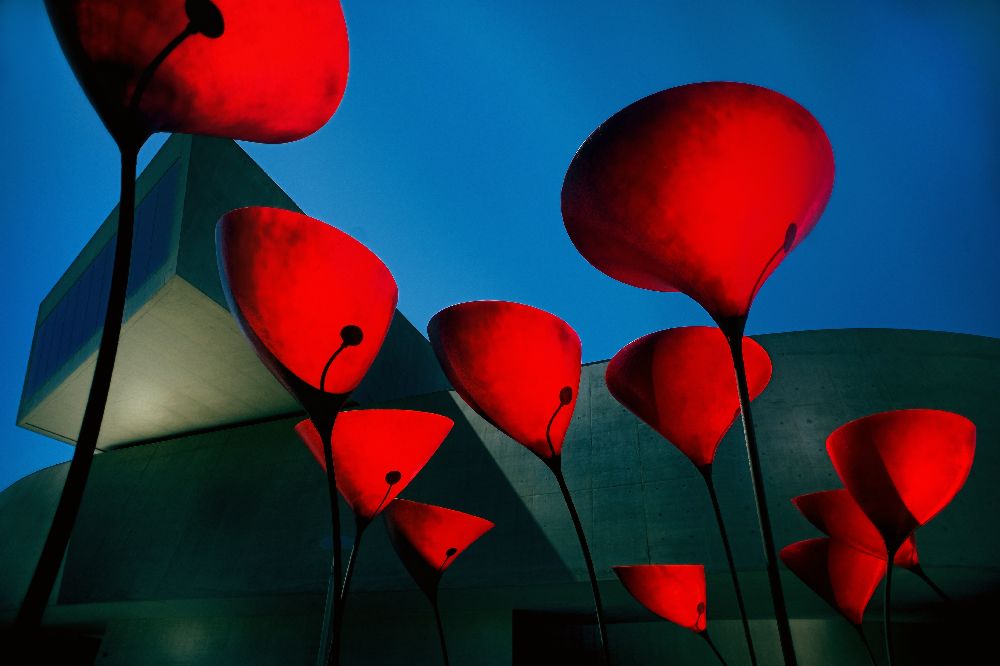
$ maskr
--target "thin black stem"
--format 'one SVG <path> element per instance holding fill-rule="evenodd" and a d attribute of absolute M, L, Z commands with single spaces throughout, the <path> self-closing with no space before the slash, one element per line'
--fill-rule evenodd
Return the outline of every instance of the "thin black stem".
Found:
<path fill-rule="evenodd" d="M 327 471 L 328 490 L 330 499 L 332 546 L 333 551 L 332 564 L 329 578 L 320 648 L 320 663 L 329 666 L 339 664 L 340 654 L 340 617 L 342 613 L 342 605 L 340 593 L 341 567 L 341 532 L 338 495 L 331 443 L 333 425 L 335 414 L 328 424 L 315 424 L 323 442 L 324 461 Z"/>
<path fill-rule="evenodd" d="M 368 521 L 358 518 L 356 524 L 356 528 L 355 537 L 352 549 L 349 555 L 339 595 L 340 607 L 340 611 L 336 617 L 335 635 L 341 636 L 344 618 L 346 613 L 346 603 L 350 588 L 364 531 L 369 523 Z"/>
<path fill-rule="evenodd" d="M 887 547 L 888 557 L 884 590 L 884 599 L 883 614 L 886 661 L 887 666 L 892 666 L 894 660 L 893 643 L 892 639 L 891 600 L 892 574 L 894 568 L 893 561 L 896 553 L 896 549 Z"/>
<path fill-rule="evenodd" d="M 591 584 L 602 652 L 602 660 L 604 664 L 611 664 L 602 603 L 596 575 L 590 551 L 580 519 L 557 459 L 551 467 L 562 493 L 578 537 L 587 568 Z"/>
<path fill-rule="evenodd" d="M 431 599 L 431 603 L 433 608 L 440 644 L 444 666 L 449 666 L 449 660 L 445 637 L 438 604 L 437 595 L 436 592 Z"/>
<path fill-rule="evenodd" d="M 135 216 L 137 154 L 148 136 L 139 126 L 136 112 L 143 93 L 160 65 L 192 33 L 189 24 L 157 54 L 139 76 L 129 106 L 129 123 L 132 127 L 129 138 L 119 140 L 121 163 L 117 229 L 112 272 L 104 321 L 93 375 L 79 433 L 67 477 L 42 551 L 12 629 L 15 636 L 22 637 L 34 633 L 40 626 L 75 524 L 102 426 L 122 328 L 130 268 Z"/>
<path fill-rule="evenodd" d="M 950 597 L 926 574 L 921 565 L 917 564 L 917 565 L 908 569 L 926 583 L 943 601 L 948 602 L 952 601 Z"/>
<path fill-rule="evenodd" d="M 748 460 L 762 540 L 768 578 L 784 663 L 788 666 L 797 664 L 788 615 L 780 578 L 772 527 L 767 504 L 764 479 L 761 468 L 755 430 L 753 421 L 742 346 L 745 318 L 741 318 L 721 327 L 728 340 L 736 374 L 738 389 Z"/>
<path fill-rule="evenodd" d="M 711 639 L 706 629 L 706 631 L 699 632 L 699 634 L 706 642 L 712 650 L 715 655 L 718 659 L 722 666 L 727 666 L 727 663 Z"/>
<path fill-rule="evenodd" d="M 348 346 L 346 343 L 342 343 L 327 361 L 322 371 L 320 381 L 320 391 L 325 392 L 325 383 L 328 372 L 333 362 L 344 349 Z"/>
<path fill-rule="evenodd" d="M 871 662 L 872 666 L 878 666 L 872 647 L 865 634 L 861 625 L 850 623 L 855 627 L 860 639 L 864 646 Z"/>
<path fill-rule="evenodd" d="M 741 618 L 751 664 L 756 665 L 757 661 L 752 639 L 748 617 L 739 581 L 732 551 L 725 526 L 712 475 L 712 468 L 710 464 L 698 469 L 703 475 L 713 508 L 724 549 Z"/>

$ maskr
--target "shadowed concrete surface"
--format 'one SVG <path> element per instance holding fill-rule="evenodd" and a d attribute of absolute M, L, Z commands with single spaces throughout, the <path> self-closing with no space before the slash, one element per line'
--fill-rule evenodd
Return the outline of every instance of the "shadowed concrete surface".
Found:
<path fill-rule="evenodd" d="M 309 663 L 314 659 L 330 550 L 324 480 L 318 467 L 291 431 L 294 417 L 114 450 L 98 456 L 63 572 L 45 624 L 100 637 L 96 663 Z M 1000 546 L 991 507 L 1000 505 L 997 440 L 1000 418 L 994 405 L 1000 374 L 1000 341 L 972 336 L 891 330 L 842 330 L 765 335 L 758 338 L 774 359 L 774 380 L 755 403 L 766 479 L 779 545 L 818 535 L 788 502 L 796 494 L 840 486 L 823 448 L 828 433 L 848 419 L 891 408 L 934 407 L 963 413 L 978 424 L 977 456 L 968 482 L 950 506 L 917 534 L 921 557 L 930 576 L 957 601 L 945 605 L 915 576 L 900 570 L 894 592 L 899 663 L 986 663 L 992 636 L 975 630 L 975 622 L 995 622 L 1000 573 L 995 555 Z M 594 652 L 592 625 L 588 625 L 589 585 L 568 516 L 549 471 L 540 461 L 474 414 L 453 392 L 437 391 L 381 404 L 440 412 L 457 421 L 441 450 L 402 495 L 475 513 L 497 522 L 497 527 L 469 550 L 443 578 L 441 606 L 454 664 L 578 663 Z M 708 648 L 687 630 L 656 620 L 625 593 L 609 571 L 612 564 L 655 562 L 705 562 L 709 576 L 709 630 L 731 664 L 745 663 L 741 634 L 721 547 L 702 480 L 684 457 L 611 399 L 603 383 L 604 363 L 585 365 L 577 410 L 565 444 L 565 471 L 593 549 L 611 623 L 610 640 L 616 663 L 713 663 Z M 346 663 L 439 662 L 431 610 L 397 561 L 380 524 L 366 532 L 346 620 Z M 721 445 L 715 473 L 763 663 L 775 663 L 778 654 L 739 425 Z M 0 543 L 0 602 L 5 620 L 11 618 L 26 584 L 64 475 L 65 464 L 34 473 L 0 494 L 0 533 L 11 536 Z M 802 664 L 864 663 L 864 650 L 850 626 L 786 571 L 783 578 Z M 880 653 L 879 594 L 869 608 L 866 631 Z M 351 543 L 350 518 L 345 512 L 345 548 Z"/>

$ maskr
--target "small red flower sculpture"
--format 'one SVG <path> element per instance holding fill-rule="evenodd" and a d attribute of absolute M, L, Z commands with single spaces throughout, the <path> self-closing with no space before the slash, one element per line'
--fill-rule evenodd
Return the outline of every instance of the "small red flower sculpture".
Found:
<path fill-rule="evenodd" d="M 569 167 L 562 190 L 562 211 L 567 231 L 580 253 L 598 269 L 627 284 L 659 291 L 682 291 L 699 302 L 717 321 L 745 316 L 758 289 L 781 261 L 814 228 L 832 191 L 834 168 L 832 148 L 820 124 L 805 108 L 777 92 L 744 83 L 708 82 L 667 89 L 633 103 L 604 122 L 581 147 Z"/>
<path fill-rule="evenodd" d="M 581 370 L 581 345 L 579 337 L 568 324 L 551 314 L 530 306 L 500 301 L 477 301 L 454 305 L 436 314 L 428 325 L 429 338 L 446 375 L 459 395 L 478 413 L 501 430 L 546 461 L 558 460 L 576 402 Z"/>
<path fill-rule="evenodd" d="M 717 447 L 739 413 L 740 408 L 728 342 L 720 330 L 713 327 L 685 327 L 665 330 L 639 338 L 619 351 L 606 367 L 606 382 L 611 393 L 617 400 L 684 453 L 698 469 L 712 464 Z M 766 388 L 771 376 L 771 363 L 767 352 L 754 340 L 743 337 L 743 349 L 751 398 L 755 398 Z"/>
<path fill-rule="evenodd" d="M 780 553 L 781 559 L 798 577 L 854 625 L 861 625 L 865 609 L 886 571 L 886 560 L 835 539 L 817 538 L 798 542 L 783 548 Z"/>
<path fill-rule="evenodd" d="M 337 487 L 359 520 L 366 524 L 375 518 L 409 483 L 431 458 L 452 428 L 454 422 L 446 417 L 428 412 L 390 409 L 344 411 L 338 417 L 333 428 L 331 440 Z M 322 441 L 314 425 L 307 419 L 298 424 L 295 430 L 322 468 L 326 469 Z"/>
<path fill-rule="evenodd" d="M 612 567 L 615 573 L 632 596 L 644 606 L 660 617 L 698 633 L 705 631 L 707 627 L 706 608 L 706 583 L 703 565 L 685 564 L 668 565 L 664 564 L 622 565 Z"/>
<path fill-rule="evenodd" d="M 107 128 L 119 143 L 159 131 L 192 133 L 271 143 L 297 140 L 318 130 L 332 115 L 342 99 L 348 75 L 348 35 L 340 3 L 335 0 L 289 0 L 277 3 L 264 0 L 86 0 L 47 0 L 46 5 L 60 43 L 81 84 Z M 144 83 L 142 74 L 169 44 L 180 41 L 174 52 L 159 65 L 154 77 Z M 130 109 L 136 89 L 148 85 L 136 110 Z"/>
<path fill-rule="evenodd" d="M 313 418 L 329 419 L 330 404 L 350 393 L 360 382 L 377 355 L 389 327 L 397 300 L 397 287 L 389 270 L 373 253 L 355 239 L 329 225 L 299 213 L 272 208 L 254 207 L 233 210 L 221 218 L 216 231 L 220 270 L 231 310 L 263 362 L 291 393 L 297 397 Z"/>
<path fill-rule="evenodd" d="M 484 534 L 495 526 L 491 521 L 469 514 L 438 506 L 396 498 L 385 511 L 386 524 L 391 541 L 401 560 L 415 581 L 430 598 L 436 598 L 438 584 L 444 571 L 451 566 L 457 557 Z"/>
<path fill-rule="evenodd" d="M 836 471 L 859 506 L 880 533 L 889 552 L 894 554 L 917 527 L 926 523 L 948 504 L 964 483 L 970 471 L 975 451 L 975 425 L 965 417 L 949 412 L 925 409 L 913 409 L 879 413 L 852 421 L 835 430 L 827 440 L 827 449 Z"/>

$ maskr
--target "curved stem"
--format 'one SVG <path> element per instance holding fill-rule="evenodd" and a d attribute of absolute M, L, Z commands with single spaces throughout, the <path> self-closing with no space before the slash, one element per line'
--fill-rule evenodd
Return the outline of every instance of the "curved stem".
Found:
<path fill-rule="evenodd" d="M 884 604 L 883 611 L 884 635 L 886 659 L 887 666 L 892 666 L 894 661 L 893 654 L 891 610 L 891 598 L 892 576 L 894 567 L 893 562 L 895 555 L 895 549 L 887 549 L 888 553 L 888 559 L 884 590 Z"/>
<path fill-rule="evenodd" d="M 337 637 L 341 636 L 343 623 L 346 612 L 346 602 L 355 568 L 363 534 L 368 524 L 368 522 L 358 518 L 353 546 L 348 558 L 345 572 L 339 594 L 340 609 L 335 619 L 336 625 L 334 630 Z"/>
<path fill-rule="evenodd" d="M 449 666 L 449 660 L 443 626 L 441 619 L 436 592 L 431 599 L 431 603 L 433 608 L 440 644 L 444 666 Z"/>
<path fill-rule="evenodd" d="M 330 501 L 332 545 L 332 560 L 328 583 L 327 595 L 325 607 L 319 657 L 319 663 L 329 666 L 339 664 L 340 640 L 340 616 L 342 612 L 342 604 L 340 595 L 341 549 L 341 535 L 338 494 L 332 451 L 331 436 L 336 415 L 335 413 L 328 424 L 315 424 L 322 440 Z"/>
<path fill-rule="evenodd" d="M 737 380 L 740 405 L 755 503 L 761 534 L 768 578 L 784 663 L 788 666 L 793 666 L 797 663 L 784 596 L 781 583 L 772 528 L 767 504 L 764 480 L 761 468 L 758 449 L 753 421 L 742 346 L 743 333 L 746 321 L 745 316 L 719 324 L 729 344 Z"/>
<path fill-rule="evenodd" d="M 877 662 L 872 649 L 871 645 L 866 636 L 861 625 L 852 624 L 856 630 L 865 648 L 872 665 L 873 666 L 878 666 Z"/>
<path fill-rule="evenodd" d="M 346 343 L 342 343 L 331 356 L 326 363 L 322 371 L 320 381 L 320 391 L 325 392 L 325 383 L 328 372 L 333 362 L 348 345 Z"/>
<path fill-rule="evenodd" d="M 756 665 L 757 661 L 752 639 L 748 617 L 736 569 L 731 547 L 723 519 L 712 475 L 712 466 L 710 464 L 698 469 L 703 475 L 713 508 L 723 545 L 741 618 L 751 664 Z"/>
<path fill-rule="evenodd" d="M 952 601 L 950 597 L 926 574 L 921 565 L 917 565 L 908 569 L 927 584 L 943 601 L 948 602 Z"/>
<path fill-rule="evenodd" d="M 568 509 L 577 534 L 588 571 L 593 595 L 596 616 L 601 644 L 603 663 L 611 664 L 602 604 L 594 566 L 590 551 L 580 519 L 561 470 L 557 459 L 551 467 L 558 483 Z"/>
<path fill-rule="evenodd" d="M 727 666 L 727 663 L 709 636 L 706 629 L 706 631 L 699 632 L 699 634 L 706 642 L 712 650 L 715 655 L 718 659 L 722 666 Z"/>

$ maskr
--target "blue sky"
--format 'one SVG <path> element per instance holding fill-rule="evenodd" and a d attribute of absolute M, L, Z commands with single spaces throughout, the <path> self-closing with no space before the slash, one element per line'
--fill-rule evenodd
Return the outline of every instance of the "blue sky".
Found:
<path fill-rule="evenodd" d="M 575 326 L 583 339 L 585 361 L 607 358 L 628 341 L 659 328 L 710 322 L 699 307 L 682 295 L 645 292 L 614 282 L 577 255 L 560 221 L 559 196 L 562 178 L 576 148 L 599 123 L 623 106 L 657 90 L 700 80 L 739 80 L 775 88 L 807 106 L 825 127 L 836 152 L 837 172 L 833 198 L 815 231 L 785 262 L 759 294 L 748 326 L 752 333 L 839 327 L 888 327 L 944 330 L 1000 337 L 1000 39 L 1000 4 L 993 2 L 848 1 L 840 2 L 596 2 L 435 0 L 427 3 L 344 2 L 351 40 L 351 73 L 344 102 L 330 123 L 310 138 L 283 146 L 244 146 L 305 211 L 355 235 L 382 256 L 400 283 L 400 309 L 421 329 L 436 311 L 454 302 L 484 298 L 513 299 L 553 311 Z M 72 448 L 13 426 L 38 304 L 117 201 L 117 152 L 64 61 L 39 1 L 0 1 L 0 119 L 4 128 L 0 166 L 6 231 L 0 264 L 4 318 L 0 343 L 0 488 L 43 466 L 69 459 Z M 143 163 L 163 141 L 160 136 L 148 144 Z"/>

